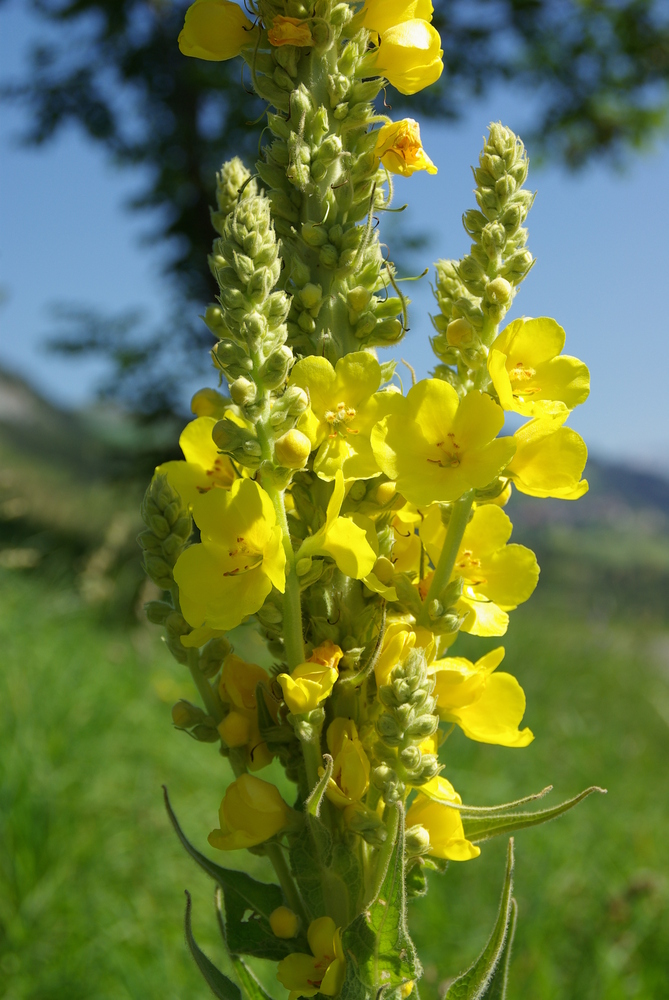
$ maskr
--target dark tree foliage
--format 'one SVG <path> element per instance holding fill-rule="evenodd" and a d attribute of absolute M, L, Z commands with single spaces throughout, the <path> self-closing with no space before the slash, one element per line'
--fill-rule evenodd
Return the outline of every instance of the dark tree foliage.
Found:
<path fill-rule="evenodd" d="M 48 39 L 35 48 L 23 80 L 10 82 L 4 93 L 24 103 L 30 123 L 25 138 L 36 145 L 49 141 L 64 124 L 75 121 L 121 164 L 145 167 L 148 178 L 143 194 L 132 203 L 136 209 L 160 209 L 154 238 L 170 246 L 166 267 L 178 299 L 205 304 L 214 293 L 205 261 L 213 236 L 209 218 L 215 170 L 225 158 L 238 152 L 250 163 L 255 158 L 260 128 L 248 128 L 264 108 L 240 87 L 241 61 L 210 63 L 181 56 L 176 44 L 187 0 L 31 0 L 48 27 Z M 435 0 L 435 24 L 442 34 L 446 69 L 440 83 L 411 99 L 413 113 L 451 120 L 461 115 L 469 100 L 503 81 L 523 87 L 537 112 L 528 138 L 535 154 L 545 152 L 576 168 L 597 157 L 620 158 L 629 147 L 639 147 L 664 125 L 669 104 L 669 4 L 664 0 Z M 143 352 L 117 366 L 127 398 L 142 381 Z M 201 340 L 191 324 L 176 323 L 162 335 L 181 345 Z M 104 351 L 105 339 L 89 338 L 88 350 Z M 402 98 L 393 92 L 388 98 L 396 113 L 402 108 Z"/>

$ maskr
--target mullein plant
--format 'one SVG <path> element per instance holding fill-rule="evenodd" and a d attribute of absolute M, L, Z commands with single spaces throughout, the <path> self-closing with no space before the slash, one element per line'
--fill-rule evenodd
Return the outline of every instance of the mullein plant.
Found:
<path fill-rule="evenodd" d="M 378 217 L 391 206 L 393 174 L 436 173 L 414 120 L 392 121 L 375 103 L 387 83 L 409 96 L 437 81 L 444 67 L 430 0 L 248 0 L 247 11 L 227 0 L 197 0 L 188 10 L 178 45 L 186 56 L 214 61 L 242 57 L 248 83 L 267 104 L 259 159 L 252 173 L 238 158 L 224 164 L 218 176 L 211 269 L 221 292 L 203 317 L 215 340 L 211 357 L 228 394 L 204 388 L 192 399 L 194 418 L 179 438 L 184 459 L 159 465 L 143 501 L 145 570 L 166 595 L 146 606 L 149 620 L 164 627 L 167 647 L 191 674 L 202 703 L 177 702 L 173 724 L 201 742 L 214 744 L 233 770 L 208 844 L 221 853 L 245 849 L 270 859 L 278 880 L 268 885 L 211 860 L 186 839 L 168 802 L 169 817 L 188 852 L 215 881 L 218 921 L 238 983 L 221 974 L 193 940 L 188 902 L 185 933 L 193 956 L 214 994 L 226 1000 L 269 1000 L 243 957 L 271 960 L 291 999 L 321 995 L 352 1000 L 418 996 L 421 967 L 407 926 L 406 899 L 426 893 L 428 873 L 478 858 L 484 841 L 556 818 L 595 789 L 549 809 L 525 808 L 549 790 L 503 805 L 466 805 L 448 778 L 448 737 L 457 725 L 470 740 L 512 748 L 526 747 L 535 737 L 522 723 L 526 698 L 515 676 L 500 669 L 505 648 L 484 646 L 475 663 L 451 651 L 461 631 L 484 638 L 504 636 L 511 612 L 532 595 L 540 570 L 530 549 L 508 541 L 513 528 L 504 508 L 513 488 L 533 496 L 576 500 L 585 490 L 586 444 L 565 422 L 589 392 L 589 373 L 583 362 L 562 353 L 565 331 L 551 318 L 503 320 L 533 263 L 524 223 L 534 196 L 524 187 L 529 163 L 523 145 L 510 129 L 493 123 L 474 171 L 476 205 L 463 216 L 472 247 L 462 259 L 437 262 L 434 373 L 403 391 L 393 362 L 379 363 L 374 348 L 398 344 L 405 333 L 407 300 L 378 235 Z M 512 893 L 513 840 L 509 840 L 507 869 L 497 922 L 483 954 L 447 991 L 450 998 L 505 996 L 515 915 Z M 245 622 L 263 637 L 271 670 L 245 661 L 235 651 L 235 630 Z M 288 802 L 262 772 L 277 759 L 293 789 Z M 502 433 L 508 411 L 526 418 L 514 435 Z"/>

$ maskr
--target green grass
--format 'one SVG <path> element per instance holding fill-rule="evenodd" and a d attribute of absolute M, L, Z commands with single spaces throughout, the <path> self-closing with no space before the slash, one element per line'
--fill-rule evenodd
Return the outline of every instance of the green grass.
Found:
<path fill-rule="evenodd" d="M 187 955 L 181 927 L 184 887 L 194 891 L 194 930 L 204 949 L 223 966 L 211 905 L 211 885 L 183 854 L 162 812 L 160 785 L 166 783 L 186 831 L 200 847 L 212 826 L 229 771 L 212 746 L 197 743 L 170 728 L 170 704 L 179 696 L 193 697 L 182 668 L 173 663 L 152 628 L 106 620 L 102 610 L 85 606 L 72 588 L 50 584 L 35 572 L 0 572 L 0 658 L 0 995 L 13 1000 L 203 999 L 209 994 Z M 669 866 L 667 855 L 667 757 L 669 753 L 669 636 L 657 619 L 639 626 L 590 614 L 577 616 L 552 596 L 550 602 L 538 598 L 512 615 L 505 666 L 520 678 L 529 699 L 526 720 L 538 737 L 528 749 L 514 750 L 477 745 L 454 733 L 444 748 L 445 771 L 468 803 L 502 802 L 554 782 L 556 802 L 593 783 L 607 786 L 609 795 L 591 798 L 554 824 L 517 835 L 517 886 L 520 914 L 509 1000 L 665 1000 L 669 993 Z M 504 843 L 492 842 L 477 861 L 451 866 L 443 877 L 433 876 L 427 899 L 412 903 L 411 922 L 427 973 L 422 995 L 432 997 L 477 954 L 492 926 L 503 874 Z M 231 862 L 243 866 L 250 856 L 241 854 Z"/>

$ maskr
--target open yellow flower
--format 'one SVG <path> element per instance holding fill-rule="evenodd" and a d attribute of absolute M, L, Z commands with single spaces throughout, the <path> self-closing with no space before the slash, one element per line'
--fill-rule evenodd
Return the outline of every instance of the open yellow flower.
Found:
<path fill-rule="evenodd" d="M 191 506 L 198 497 L 215 487 L 229 488 L 238 476 L 229 458 L 221 454 L 212 438 L 212 431 L 217 422 L 216 418 L 205 416 L 197 418 L 186 425 L 179 438 L 179 443 L 185 459 L 166 462 L 156 468 L 156 474 L 165 474 L 170 484 L 179 494 L 185 503 Z"/>
<path fill-rule="evenodd" d="M 552 318 L 519 318 L 506 327 L 493 343 L 487 360 L 488 370 L 503 408 L 529 416 L 540 416 L 561 411 L 565 407 L 569 410 L 585 401 L 589 393 L 590 381 L 588 368 L 579 359 L 561 354 L 565 340 L 565 332 Z"/>
<path fill-rule="evenodd" d="M 505 634 L 508 624 L 508 612 L 530 598 L 538 582 L 539 570 L 535 555 L 529 548 L 518 544 L 507 544 L 512 532 L 512 522 L 500 507 L 492 504 L 477 507 L 466 529 L 455 562 L 452 579 L 462 577 L 464 584 L 463 594 L 457 605 L 459 611 L 467 615 L 462 627 L 464 631 L 484 636 Z M 436 566 L 446 537 L 446 532 L 438 505 L 429 508 L 420 527 L 420 536 L 431 560 Z"/>
<path fill-rule="evenodd" d="M 371 571 L 376 561 L 376 552 L 369 542 L 365 528 L 358 526 L 351 517 L 340 517 L 339 513 L 345 494 L 344 480 L 341 471 L 337 471 L 333 491 L 326 510 L 326 520 L 322 527 L 313 535 L 304 540 L 296 555 L 296 560 L 309 556 L 324 555 L 331 557 L 342 572 L 355 579 L 364 579 Z"/>
<path fill-rule="evenodd" d="M 283 673 L 278 675 L 277 680 L 281 687 L 286 705 L 292 714 L 304 714 L 312 711 L 330 695 L 339 675 L 338 664 L 343 654 L 341 649 L 329 641 L 316 648 L 308 661 L 297 666 L 291 674 Z"/>
<path fill-rule="evenodd" d="M 428 22 L 432 21 L 434 10 L 431 0 L 366 0 L 362 13 L 362 22 L 364 27 L 380 35 L 391 28 L 403 22 L 418 19 Z"/>
<path fill-rule="evenodd" d="M 341 990 L 345 977 L 346 964 L 341 942 L 341 930 L 337 928 L 332 918 L 326 916 L 314 920 L 309 926 L 307 937 L 312 954 L 293 953 L 282 959 L 278 966 L 277 977 L 280 983 L 290 991 L 289 1000 L 295 1000 L 299 997 L 311 997 L 319 993 L 328 996 L 336 996 Z"/>
<path fill-rule="evenodd" d="M 259 610 L 274 584 L 282 593 L 285 587 L 285 555 L 280 527 L 276 523 L 274 508 L 267 494 L 252 480 L 240 479 L 228 490 L 214 490 L 199 497 L 193 504 L 193 517 L 201 532 L 201 543 L 190 546 L 179 557 L 174 568 L 174 579 L 178 586 L 182 612 L 187 622 L 195 628 L 206 625 L 214 629 L 227 630 L 234 628 L 247 616 Z"/>
<path fill-rule="evenodd" d="M 548 417 L 536 418 L 523 425 L 514 435 L 517 446 L 515 455 L 509 465 L 507 473 L 518 490 L 531 496 L 576 500 L 588 491 L 588 481 L 581 478 L 587 459 L 587 446 L 579 434 L 569 427 L 561 426 L 569 413 L 565 412 Z"/>
<path fill-rule="evenodd" d="M 357 728 L 351 719 L 335 718 L 327 730 L 327 744 L 334 761 L 332 776 L 326 789 L 327 798 L 336 806 L 342 809 L 361 801 L 369 787 L 370 761 L 358 736 Z M 321 776 L 325 771 L 321 768 L 319 772 Z"/>
<path fill-rule="evenodd" d="M 262 843 L 275 836 L 289 826 L 291 821 L 291 809 L 285 802 L 275 786 L 250 774 L 243 774 L 228 786 L 219 810 L 220 828 L 211 832 L 208 839 L 211 846 L 221 850 L 232 850 L 251 847 Z"/>
<path fill-rule="evenodd" d="M 380 33 L 380 41 L 373 64 L 373 71 L 383 76 L 401 93 L 407 95 L 414 94 L 437 81 L 443 72 L 443 51 L 439 34 L 433 26 L 423 19 L 416 18 L 398 23 Z"/>
<path fill-rule="evenodd" d="M 314 470 L 323 480 L 333 480 L 338 469 L 342 469 L 345 480 L 369 479 L 380 474 L 369 440 L 370 429 L 380 417 L 379 405 L 387 399 L 388 393 L 376 394 L 382 379 L 381 365 L 369 352 L 353 352 L 341 358 L 334 369 L 326 358 L 315 356 L 307 357 L 297 362 L 291 371 L 290 383 L 306 390 L 309 395 L 310 407 L 298 426 L 310 439 L 317 452 L 314 463 Z"/>
<path fill-rule="evenodd" d="M 196 0 L 186 11 L 184 26 L 178 38 L 179 49 L 184 55 L 211 61 L 224 61 L 239 55 L 243 47 L 251 43 L 253 26 L 239 5 L 229 0 Z"/>
<path fill-rule="evenodd" d="M 424 170 L 431 174 L 437 174 L 437 168 L 424 151 L 421 140 L 419 124 L 413 119 L 408 118 L 397 122 L 386 123 L 378 131 L 375 153 L 380 159 L 382 163 L 390 172 L 407 177 L 417 171 Z"/>
<path fill-rule="evenodd" d="M 308 22 L 296 18 L 276 15 L 272 21 L 272 25 L 268 30 L 268 39 L 273 46 L 278 47 L 285 45 L 292 45 L 300 47 L 312 46 L 314 41 Z"/>
<path fill-rule="evenodd" d="M 258 723 L 256 690 L 259 683 L 269 692 L 269 678 L 265 670 L 256 664 L 246 662 L 232 652 L 224 662 L 219 684 L 219 694 L 222 702 L 230 707 L 228 713 L 218 726 L 218 731 L 228 747 L 247 747 L 247 766 L 249 770 L 256 771 L 268 765 L 274 757 L 260 735 Z M 275 701 L 267 697 L 266 704 L 276 717 Z"/>
<path fill-rule="evenodd" d="M 406 827 L 420 825 L 428 832 L 430 841 L 429 854 L 435 857 L 456 861 L 467 861 L 480 856 L 480 848 L 466 839 L 459 811 L 442 803 L 453 802 L 461 805 L 461 798 L 445 778 L 438 777 L 422 787 L 406 814 Z M 433 789 L 433 797 L 426 794 L 427 789 Z"/>
<path fill-rule="evenodd" d="M 526 707 L 525 693 L 515 677 L 504 672 L 494 673 L 504 656 L 504 647 L 498 647 L 483 656 L 475 663 L 461 657 L 448 657 L 434 662 L 429 669 L 434 672 L 437 709 L 442 720 L 456 723 L 471 740 L 509 747 L 525 747 L 535 738 L 529 728 L 519 729 Z"/>
<path fill-rule="evenodd" d="M 453 501 L 469 490 L 486 486 L 507 466 L 515 451 L 515 440 L 510 437 L 496 438 L 504 423 L 504 412 L 488 394 L 473 390 L 461 400 L 453 387 L 440 379 L 426 379 L 417 383 L 405 397 L 395 396 L 391 412 L 371 430 L 371 443 L 377 463 L 388 477 L 396 480 L 398 491 L 410 502 L 417 505 L 427 505 L 435 501 Z"/>

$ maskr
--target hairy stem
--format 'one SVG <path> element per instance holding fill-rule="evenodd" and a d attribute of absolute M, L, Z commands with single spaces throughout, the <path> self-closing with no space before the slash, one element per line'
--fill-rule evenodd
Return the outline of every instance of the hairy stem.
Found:
<path fill-rule="evenodd" d="M 274 868 L 288 905 L 301 919 L 305 928 L 309 926 L 309 919 L 297 887 L 287 863 L 282 849 L 279 844 L 274 843 L 265 845 L 265 852 Z"/>
<path fill-rule="evenodd" d="M 473 501 L 473 492 L 469 491 L 453 504 L 445 540 L 424 605 L 422 624 L 429 626 L 428 609 L 432 600 L 437 599 L 449 581 L 452 575 L 457 555 L 468 521 Z"/>

